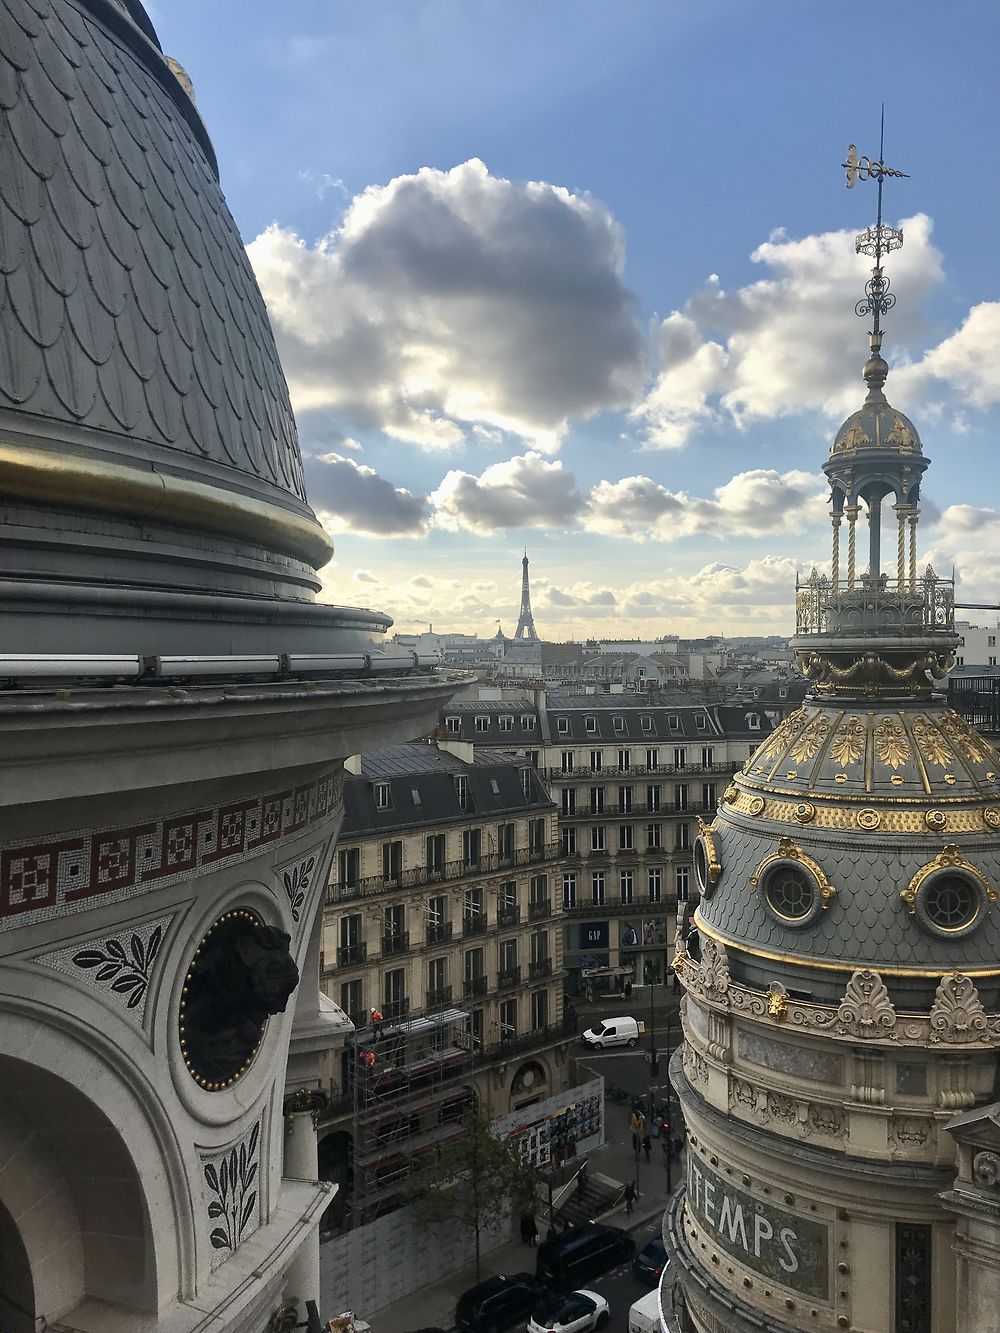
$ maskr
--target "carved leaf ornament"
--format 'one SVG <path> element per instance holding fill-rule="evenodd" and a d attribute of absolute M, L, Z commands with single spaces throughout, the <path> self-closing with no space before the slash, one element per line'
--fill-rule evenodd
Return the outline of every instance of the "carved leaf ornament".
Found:
<path fill-rule="evenodd" d="M 930 1039 L 932 1043 L 946 1042 L 958 1044 L 965 1042 L 983 1040 L 987 1032 L 987 1017 L 975 986 L 969 978 L 959 973 L 953 973 L 944 977 L 938 985 L 930 1015 Z"/>
<path fill-rule="evenodd" d="M 232 1149 L 218 1164 L 205 1163 L 204 1176 L 210 1192 L 215 1196 L 208 1204 L 208 1217 L 213 1220 L 223 1219 L 223 1224 L 214 1228 L 210 1234 L 209 1239 L 213 1249 L 235 1251 L 254 1215 L 258 1192 L 253 1186 L 258 1173 L 257 1151 L 259 1140 L 260 1122 L 253 1126 L 247 1140 Z"/>
<path fill-rule="evenodd" d="M 859 969 L 854 972 L 846 989 L 844 998 L 838 1009 L 838 1026 L 852 1035 L 868 1038 L 889 1036 L 896 1026 L 897 1016 L 884 983 L 877 972 L 867 969 Z"/>
<path fill-rule="evenodd" d="M 126 1007 L 133 1010 L 140 1005 L 147 991 L 152 967 L 162 942 L 163 928 L 157 925 L 144 944 L 140 936 L 132 933 L 127 950 L 120 940 L 112 937 L 105 941 L 103 949 L 94 947 L 81 950 L 73 955 L 72 962 L 79 968 L 87 970 L 96 969 L 95 981 L 109 984 L 111 992 L 127 996 Z"/>

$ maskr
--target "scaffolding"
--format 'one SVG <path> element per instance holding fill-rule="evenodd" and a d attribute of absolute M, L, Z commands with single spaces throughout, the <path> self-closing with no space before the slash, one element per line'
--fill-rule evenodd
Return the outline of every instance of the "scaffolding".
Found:
<path fill-rule="evenodd" d="M 351 1220 L 355 1228 L 405 1204 L 408 1184 L 422 1158 L 461 1133 L 462 1121 L 475 1104 L 473 1073 L 475 1042 L 470 1030 L 470 1014 L 464 1009 L 451 1007 L 399 1020 L 388 1020 L 373 1010 L 369 1024 L 356 1031 L 348 1056 L 353 1110 L 351 1171 L 353 1182 Z"/>

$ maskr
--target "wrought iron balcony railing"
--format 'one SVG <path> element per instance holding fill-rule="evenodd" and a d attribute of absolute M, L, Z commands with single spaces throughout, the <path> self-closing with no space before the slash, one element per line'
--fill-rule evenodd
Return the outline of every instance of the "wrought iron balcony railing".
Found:
<path fill-rule="evenodd" d="M 338 967 L 345 967 L 365 962 L 367 958 L 367 944 L 363 941 L 360 941 L 338 947 L 336 953 Z"/>
<path fill-rule="evenodd" d="M 529 979 L 536 980 L 548 977 L 552 974 L 552 959 L 548 957 L 529 960 Z"/>
<path fill-rule="evenodd" d="M 536 899 L 529 902 L 528 907 L 528 919 L 532 921 L 542 920 L 547 918 L 551 915 L 552 907 L 550 898 Z"/>
<path fill-rule="evenodd" d="M 392 893 L 407 889 L 494 874 L 505 870 L 541 866 L 561 859 L 560 843 L 552 842 L 541 847 L 517 849 L 513 854 L 485 853 L 474 859 L 452 860 L 434 868 L 416 867 L 401 871 L 397 876 L 375 875 L 356 880 L 353 884 L 331 883 L 327 892 L 327 903 L 335 903 L 356 898 Z"/>
<path fill-rule="evenodd" d="M 453 927 L 451 922 L 439 922 L 435 923 L 428 923 L 426 927 L 426 942 L 428 946 L 440 945 L 451 941 L 453 934 Z"/>
<path fill-rule="evenodd" d="M 382 935 L 382 956 L 387 957 L 402 954 L 409 950 L 410 941 L 408 932 L 395 932 L 397 933 Z"/>
<path fill-rule="evenodd" d="M 488 991 L 488 977 L 484 976 L 466 977 L 463 984 L 463 993 L 466 998 L 482 997 L 486 995 Z"/>
<path fill-rule="evenodd" d="M 463 936 L 467 938 L 473 936 L 480 935 L 486 933 L 488 924 L 485 911 L 476 914 L 467 916 L 463 918 Z"/>
<path fill-rule="evenodd" d="M 521 969 L 519 965 L 514 967 L 500 972 L 498 979 L 498 990 L 502 991 L 515 988 L 521 984 Z"/>
<path fill-rule="evenodd" d="M 452 986 L 448 985 L 440 988 L 430 989 L 426 992 L 426 1003 L 428 1009 L 438 1008 L 442 1006 L 450 1004 L 452 1000 Z"/>
<path fill-rule="evenodd" d="M 954 583 L 952 579 L 938 578 L 929 566 L 922 578 L 890 578 L 884 574 L 875 579 L 863 574 L 851 585 L 842 579 L 836 583 L 814 572 L 809 579 L 796 585 L 796 636 L 865 636 L 876 633 L 906 637 L 954 631 Z"/>
<path fill-rule="evenodd" d="M 499 928 L 504 929 L 510 928 L 516 926 L 520 920 L 520 909 L 518 905 L 499 906 L 497 913 L 497 923 Z"/>
<path fill-rule="evenodd" d="M 622 782 L 632 779 L 658 776 L 680 778 L 707 773 L 733 773 L 742 766 L 743 758 L 720 760 L 711 764 L 691 763 L 679 766 L 671 765 L 644 766 L 631 764 L 626 770 L 616 766 L 603 766 L 594 768 L 582 763 L 569 770 L 553 767 L 543 770 L 546 780 L 573 780 L 578 781 L 593 778 L 612 778 Z"/>

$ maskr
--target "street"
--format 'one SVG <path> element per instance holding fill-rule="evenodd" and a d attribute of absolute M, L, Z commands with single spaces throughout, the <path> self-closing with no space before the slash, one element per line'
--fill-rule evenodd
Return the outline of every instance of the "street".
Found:
<path fill-rule="evenodd" d="M 629 1309 L 634 1302 L 653 1289 L 634 1277 L 629 1266 L 624 1266 L 594 1281 L 591 1286 L 608 1300 L 612 1315 L 607 1333 L 627 1333 Z M 662 1216 L 648 1222 L 632 1233 L 638 1250 L 643 1248 L 649 1240 L 662 1234 Z"/>

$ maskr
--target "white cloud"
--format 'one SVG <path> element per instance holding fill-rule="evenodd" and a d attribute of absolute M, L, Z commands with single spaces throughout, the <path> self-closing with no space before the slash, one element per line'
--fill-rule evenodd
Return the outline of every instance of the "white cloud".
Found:
<path fill-rule="evenodd" d="M 426 498 L 394 486 L 370 467 L 334 452 L 306 456 L 304 462 L 307 487 L 312 507 L 333 533 L 348 531 L 358 534 L 392 537 L 416 536 L 426 529 L 430 513 Z"/>
<path fill-rule="evenodd" d="M 557 447 L 569 421 L 634 402 L 645 372 L 645 350 L 631 295 L 623 283 L 624 244 L 621 230 L 603 205 L 589 197 L 543 182 L 515 182 L 491 176 L 483 163 L 475 159 L 447 171 L 425 168 L 354 197 L 339 228 L 311 247 L 292 231 L 273 224 L 247 247 L 268 306 L 296 410 L 331 409 L 348 421 L 433 450 L 456 446 L 472 425 L 514 433 L 546 452 Z"/>
<path fill-rule="evenodd" d="M 584 503 L 574 476 L 565 470 L 560 460 L 548 461 L 535 451 L 487 467 L 479 477 L 460 470 L 449 471 L 429 499 L 435 510 L 435 521 L 438 526 L 484 533 L 513 528 L 543 528 L 562 529 L 575 525 Z"/>
<path fill-rule="evenodd" d="M 1000 359 L 997 355 L 997 347 L 1000 342 L 1000 302 L 984 302 L 973 307 L 962 325 L 957 331 L 930 350 L 907 373 L 918 386 L 929 378 L 947 382 L 953 389 L 964 394 L 973 406 L 984 409 L 1000 402 Z M 952 426 L 959 433 L 966 433 L 969 425 L 960 412 Z"/>
<path fill-rule="evenodd" d="M 866 357 L 865 324 L 854 315 L 854 300 L 862 295 L 870 262 L 854 253 L 853 233 L 835 231 L 793 240 L 780 231 L 753 252 L 751 258 L 767 272 L 760 280 L 727 293 L 713 274 L 680 312 L 672 312 L 655 331 L 659 375 L 633 416 L 643 428 L 648 448 L 683 446 L 700 426 L 717 419 L 737 426 L 812 411 L 836 418 L 859 406 L 862 390 L 860 371 Z M 932 222 L 925 214 L 904 220 L 905 245 L 893 258 L 891 281 L 901 294 L 886 343 L 887 357 L 918 345 L 925 332 L 920 312 L 925 297 L 942 282 L 941 256 L 931 242 Z M 901 373 L 890 379 L 894 402 L 903 409 L 920 387 L 915 376 Z M 983 366 L 980 373 L 985 392 L 999 373 Z M 947 378 L 951 363 L 946 355 L 938 363 Z"/>

